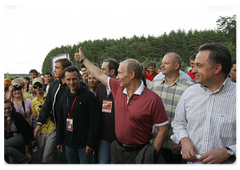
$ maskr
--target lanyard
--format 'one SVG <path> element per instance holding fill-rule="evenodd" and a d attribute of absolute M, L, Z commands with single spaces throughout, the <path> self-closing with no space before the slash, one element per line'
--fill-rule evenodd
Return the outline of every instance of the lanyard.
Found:
<path fill-rule="evenodd" d="M 11 125 L 12 121 L 10 116 L 9 125 L 9 129 L 5 130 L 7 131 L 6 134 L 7 139 L 9 136 Z"/>
<path fill-rule="evenodd" d="M 76 95 L 72 104 L 71 110 L 70 114 L 69 112 L 68 109 L 69 111 L 68 106 L 68 96 L 67 99 L 67 107 L 68 115 L 72 115 L 72 111 L 77 97 Z"/>

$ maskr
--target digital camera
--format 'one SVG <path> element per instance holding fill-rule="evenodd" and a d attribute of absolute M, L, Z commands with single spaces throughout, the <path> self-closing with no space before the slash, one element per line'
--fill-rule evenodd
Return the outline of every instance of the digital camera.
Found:
<path fill-rule="evenodd" d="M 17 84 L 15 84 L 13 85 L 15 90 L 21 90 L 22 89 L 21 85 Z"/>

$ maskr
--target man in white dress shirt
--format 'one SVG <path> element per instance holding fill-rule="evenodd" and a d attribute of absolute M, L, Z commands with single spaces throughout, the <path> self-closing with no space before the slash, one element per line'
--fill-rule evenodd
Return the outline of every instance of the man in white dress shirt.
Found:
<path fill-rule="evenodd" d="M 188 88 L 181 97 L 176 109 L 175 117 L 172 123 L 173 131 L 171 138 L 174 142 L 182 145 L 182 153 L 183 159 L 190 163 L 205 163 L 209 164 L 218 163 L 233 163 L 236 158 L 236 84 L 230 81 L 231 80 L 227 76 L 231 68 L 231 55 L 228 49 L 223 45 L 215 43 L 210 43 L 208 44 L 203 44 L 199 49 L 195 62 L 195 66 L 193 72 L 196 76 L 196 82 L 199 83 Z"/>

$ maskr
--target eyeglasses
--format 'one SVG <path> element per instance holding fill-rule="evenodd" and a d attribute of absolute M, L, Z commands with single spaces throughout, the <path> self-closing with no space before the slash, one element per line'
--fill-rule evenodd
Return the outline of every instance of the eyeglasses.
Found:
<path fill-rule="evenodd" d="M 34 84 L 33 88 L 36 89 L 38 88 L 36 87 L 42 88 L 42 84 Z"/>
<path fill-rule="evenodd" d="M 4 111 L 12 109 L 11 105 L 10 107 L 6 108 L 4 108 Z"/>

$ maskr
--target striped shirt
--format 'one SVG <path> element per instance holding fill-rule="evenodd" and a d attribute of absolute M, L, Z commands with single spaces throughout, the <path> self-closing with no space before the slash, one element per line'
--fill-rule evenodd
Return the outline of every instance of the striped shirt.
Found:
<path fill-rule="evenodd" d="M 166 113 L 168 117 L 169 122 L 171 122 L 168 125 L 168 130 L 169 130 L 167 138 L 164 143 L 163 148 L 171 149 L 172 147 L 172 142 L 170 138 L 171 135 L 173 134 L 171 124 L 172 120 L 174 119 L 176 107 L 181 96 L 184 91 L 190 86 L 194 84 L 192 81 L 186 79 L 181 77 L 181 74 L 176 81 L 171 85 L 168 84 L 165 77 L 166 76 L 153 80 L 152 84 L 150 85 L 150 89 L 152 90 L 160 96 L 163 102 Z M 154 137 L 153 141 L 153 143 L 158 131 L 156 127 L 154 125 L 153 130 Z"/>
<path fill-rule="evenodd" d="M 202 154 L 214 149 L 218 149 L 226 147 L 229 147 L 234 153 L 236 156 L 236 83 L 231 82 L 229 78 L 226 79 L 220 88 L 216 91 L 214 93 L 205 87 L 199 84 L 194 85 L 188 88 L 183 94 L 177 106 L 176 111 L 175 117 L 172 124 L 174 135 L 171 136 L 171 138 L 174 142 L 179 143 L 182 138 L 187 137 L 191 140 L 196 148 L 198 155 Z"/>

